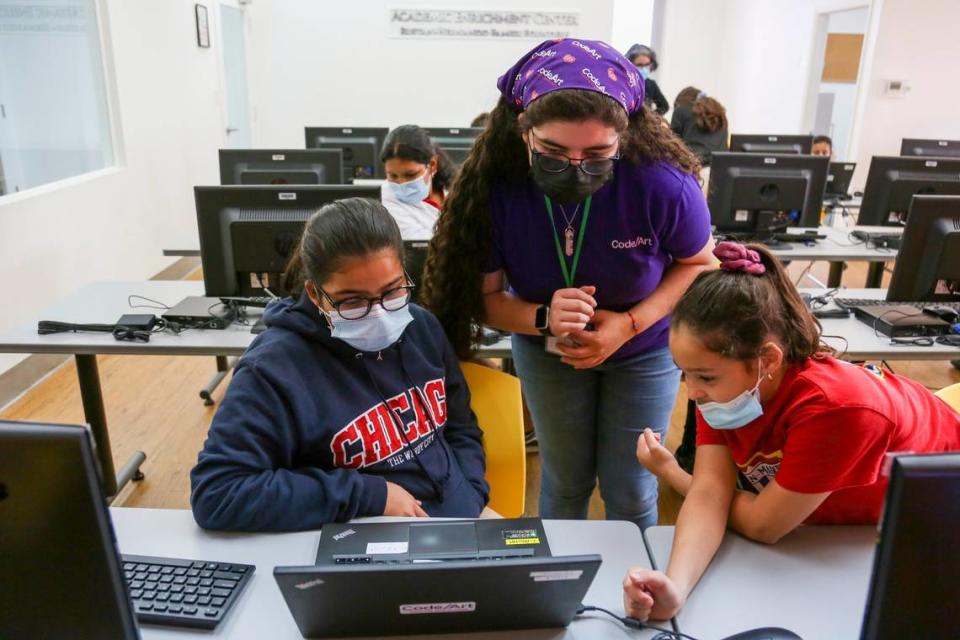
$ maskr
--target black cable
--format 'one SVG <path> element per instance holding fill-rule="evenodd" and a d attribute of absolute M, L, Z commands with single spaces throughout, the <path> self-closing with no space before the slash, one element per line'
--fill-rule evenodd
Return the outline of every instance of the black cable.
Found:
<path fill-rule="evenodd" d="M 822 294 L 810 298 L 810 311 L 818 310 L 825 306 L 835 297 L 838 292 L 838 288 L 832 288 Z"/>
<path fill-rule="evenodd" d="M 38 334 L 43 335 L 66 332 L 77 332 L 81 331 L 88 332 L 112 332 L 116 325 L 110 324 L 79 324 L 56 321 L 42 320 L 38 322 Z"/>
<path fill-rule="evenodd" d="M 128 295 L 128 306 L 131 308 L 147 308 L 163 310 L 169 310 L 171 307 L 162 302 L 139 295 Z M 132 302 L 133 299 L 138 299 L 153 303 L 153 305 L 134 305 Z"/>
<path fill-rule="evenodd" d="M 115 339 L 119 341 L 138 342 L 145 343 L 149 341 L 152 332 L 123 325 L 93 324 L 79 324 L 56 321 L 49 321 L 43 320 L 38 322 L 38 335 L 47 335 L 66 332 L 88 332 L 111 333 Z"/>
<path fill-rule="evenodd" d="M 588 612 L 598 612 L 603 613 L 615 619 L 626 627 L 632 629 L 649 629 L 661 632 L 652 640 L 677 640 L 685 638 L 689 640 L 696 640 L 696 638 L 680 632 L 648 624 L 632 617 L 622 617 L 604 608 L 595 606 L 581 604 L 577 610 L 576 615 L 582 615 Z"/>

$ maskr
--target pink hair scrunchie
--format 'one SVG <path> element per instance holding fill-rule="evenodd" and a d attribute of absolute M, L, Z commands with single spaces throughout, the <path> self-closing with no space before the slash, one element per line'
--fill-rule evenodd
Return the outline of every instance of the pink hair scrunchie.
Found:
<path fill-rule="evenodd" d="M 721 261 L 720 268 L 726 271 L 738 271 L 754 275 L 761 275 L 766 272 L 766 268 L 757 252 L 739 243 L 725 241 L 719 243 L 712 253 Z"/>

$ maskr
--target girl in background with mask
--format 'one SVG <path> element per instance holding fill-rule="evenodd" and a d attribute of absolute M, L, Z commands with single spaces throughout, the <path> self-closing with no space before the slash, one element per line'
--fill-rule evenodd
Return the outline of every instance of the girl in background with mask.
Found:
<path fill-rule="evenodd" d="M 641 463 L 686 497 L 678 517 L 670 563 L 665 573 L 635 568 L 624 579 L 626 613 L 640 619 L 668 619 L 677 613 L 716 552 L 727 526 L 754 540 L 772 544 L 801 524 L 873 524 L 879 520 L 886 489 L 885 464 L 888 454 L 953 451 L 960 449 L 960 414 L 919 384 L 872 366 L 857 366 L 833 358 L 822 351 L 820 326 L 803 302 L 778 260 L 765 247 L 722 243 L 716 248 L 722 270 L 701 274 L 674 309 L 669 346 L 678 365 L 685 372 L 689 395 L 698 405 L 698 447 L 693 476 L 685 473 L 649 429 L 638 439 L 637 454 Z"/>
<path fill-rule="evenodd" d="M 390 131 L 385 139 L 381 155 L 387 180 L 382 187 L 382 203 L 398 223 L 403 240 L 428 240 L 432 237 L 438 217 L 455 172 L 451 161 L 444 151 L 434 144 L 425 130 L 415 125 L 403 125 Z"/>
<path fill-rule="evenodd" d="M 430 249 L 425 276 L 425 304 L 437 315 L 461 357 L 468 357 L 482 322 L 513 333 L 512 352 L 539 443 L 542 475 L 539 514 L 546 518 L 585 518 L 598 476 L 608 518 L 630 520 L 644 527 L 657 523 L 657 480 L 636 463 L 632 452 L 641 429 L 651 425 L 664 432 L 668 424 L 680 378 L 667 349 L 669 314 L 676 301 L 698 273 L 713 264 L 709 214 L 696 178 L 697 160 L 643 104 L 643 83 L 632 64 L 603 42 L 567 39 L 542 43 L 519 60 L 497 83 L 502 96 L 453 184 Z"/>
<path fill-rule="evenodd" d="M 633 44 L 626 53 L 626 58 L 635 65 L 644 80 L 645 92 L 645 101 L 661 115 L 665 114 L 670 110 L 670 105 L 656 81 L 649 75 L 658 69 L 658 62 L 656 52 L 649 46 L 638 44 Z"/>
<path fill-rule="evenodd" d="M 402 266 L 402 244 L 397 224 L 379 202 L 352 198 L 328 204 L 310 218 L 287 274 L 300 279 L 300 295 L 271 304 L 264 314 L 268 330 L 256 338 L 237 365 L 191 477 L 194 519 L 204 528 L 251 531 L 316 529 L 325 523 L 366 516 L 437 516 L 476 517 L 484 510 L 488 497 L 481 433 L 469 405 L 469 393 L 456 358 L 435 317 L 408 301 L 413 287 Z"/>

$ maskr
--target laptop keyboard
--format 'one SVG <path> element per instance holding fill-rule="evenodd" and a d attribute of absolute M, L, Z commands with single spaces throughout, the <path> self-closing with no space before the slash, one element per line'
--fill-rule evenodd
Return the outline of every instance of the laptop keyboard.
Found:
<path fill-rule="evenodd" d="M 131 555 L 124 554 L 121 558 L 130 597 L 138 622 L 172 626 L 214 629 L 229 612 L 255 571 L 255 566 L 230 563 Z"/>
<path fill-rule="evenodd" d="M 910 302 L 890 301 L 883 299 L 866 299 L 854 298 L 834 297 L 833 300 L 836 305 L 842 308 L 863 307 L 886 305 L 899 305 L 912 306 L 922 310 L 925 307 L 941 306 L 951 308 L 960 312 L 960 302 Z"/>

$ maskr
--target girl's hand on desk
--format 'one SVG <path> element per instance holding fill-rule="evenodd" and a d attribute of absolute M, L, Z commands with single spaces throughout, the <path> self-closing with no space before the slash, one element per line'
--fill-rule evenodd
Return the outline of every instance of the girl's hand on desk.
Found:
<path fill-rule="evenodd" d="M 669 620 L 679 611 L 683 604 L 683 599 L 678 589 L 671 579 L 662 572 L 636 567 L 629 570 L 623 582 L 624 600 L 624 608 L 627 616 L 646 621 L 650 619 L 659 620 Z"/>

